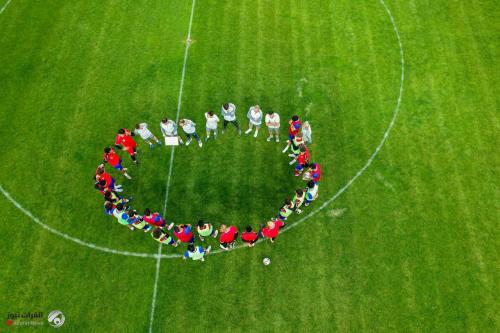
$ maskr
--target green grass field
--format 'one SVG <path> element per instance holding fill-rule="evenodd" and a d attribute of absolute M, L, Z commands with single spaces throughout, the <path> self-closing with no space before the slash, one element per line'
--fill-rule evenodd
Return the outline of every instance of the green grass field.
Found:
<path fill-rule="evenodd" d="M 0 332 L 52 332 L 46 317 L 51 310 L 62 310 L 66 320 L 60 331 L 73 332 L 499 332 L 500 201 L 499 184 L 499 6 L 492 0 L 469 1 L 293 0 L 197 0 L 193 8 L 191 0 L 125 1 L 14 1 L 0 5 L 0 139 L 3 144 L 0 167 L 0 222 L 0 317 Z M 253 248 L 211 255 L 203 263 L 171 258 L 155 259 L 159 245 L 141 231 L 131 232 L 102 213 L 102 198 L 93 188 L 92 178 L 105 146 L 113 143 L 116 130 L 145 120 L 158 137 L 161 117 L 176 118 L 180 86 L 183 92 L 179 117 L 193 118 L 204 135 L 204 114 L 209 108 L 219 113 L 221 102 L 235 102 L 240 123 L 247 127 L 246 115 L 249 105 L 260 104 L 264 112 L 272 108 L 281 115 L 283 125 L 293 113 L 312 123 L 314 143 L 309 148 L 323 169 L 319 200 L 289 220 L 289 229 L 272 245 L 266 241 Z M 194 223 L 201 217 L 215 224 L 258 225 L 274 215 L 285 197 L 304 183 L 295 177 L 284 153 L 285 129 L 280 144 L 265 141 L 265 130 L 256 138 L 237 135 L 230 126 L 226 134 L 200 148 L 195 145 L 177 148 L 171 165 L 171 148 L 163 147 L 152 152 L 139 139 L 141 164 L 134 167 L 123 153 L 133 181 L 112 173 L 134 199 L 134 207 L 163 211 L 168 186 L 167 219 L 180 223 Z M 82 245 L 40 227 L 7 197 L 6 193 L 40 222 L 62 233 L 102 248 L 146 254 L 138 257 L 109 253 Z M 8 313 L 43 311 L 43 326 L 7 326 Z M 184 82 L 180 85 L 192 8 L 194 13 Z M 391 134 L 370 166 L 363 169 L 386 133 Z M 308 219 L 302 219 L 335 196 L 334 200 Z M 162 256 L 182 253 L 164 245 Z M 343 188 L 361 170 L 365 170 L 344 192 Z M 396 112 L 397 116 L 392 132 L 387 129 Z M 271 266 L 262 265 L 263 257 L 271 257 Z M 402 39 L 401 49 L 391 15 Z"/>

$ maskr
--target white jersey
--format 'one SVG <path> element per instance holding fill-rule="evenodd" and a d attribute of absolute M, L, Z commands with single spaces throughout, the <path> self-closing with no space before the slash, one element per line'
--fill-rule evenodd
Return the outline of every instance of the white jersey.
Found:
<path fill-rule="evenodd" d="M 280 118 L 278 114 L 277 113 L 273 113 L 271 118 L 271 114 L 267 114 L 265 117 L 265 122 L 268 127 L 268 128 L 273 129 L 280 128 Z"/>
<path fill-rule="evenodd" d="M 195 129 L 196 124 L 192 121 L 188 119 L 185 119 L 185 121 L 183 125 L 182 126 L 183 129 L 186 134 L 192 134 L 196 132 L 196 127 Z"/>
<path fill-rule="evenodd" d="M 218 124 L 219 120 L 218 116 L 214 114 L 215 115 L 210 116 L 207 111 L 207 113 L 205 113 L 206 121 L 206 128 L 214 130 L 217 129 Z"/>
<path fill-rule="evenodd" d="M 262 110 L 259 109 L 258 112 L 255 112 L 256 108 L 252 106 L 251 108 L 250 106 L 248 113 L 247 112 L 247 117 L 252 125 L 261 125 L 262 121 Z"/>
<path fill-rule="evenodd" d="M 151 131 L 147 128 L 147 124 L 146 123 L 143 123 L 139 124 L 139 129 L 135 128 L 134 132 L 137 136 L 137 133 L 142 139 L 146 140 L 150 139 L 154 136 Z"/>
<path fill-rule="evenodd" d="M 311 189 L 312 188 L 307 188 L 306 198 L 310 201 L 314 200 L 318 197 L 319 185 L 316 183 L 314 187 Z"/>
<path fill-rule="evenodd" d="M 236 110 L 236 106 L 232 103 L 228 103 L 228 110 L 225 110 L 223 106 L 221 108 L 221 113 L 223 117 L 224 120 L 228 121 L 232 121 L 236 120 L 236 114 L 235 116 Z"/>
<path fill-rule="evenodd" d="M 304 140 L 306 144 L 312 143 L 312 130 L 308 121 L 306 121 L 302 126 L 302 135 Z"/>
<path fill-rule="evenodd" d="M 160 126 L 163 136 L 168 137 L 177 136 L 177 126 L 174 121 L 170 120 L 168 120 L 167 123 L 160 122 Z"/>

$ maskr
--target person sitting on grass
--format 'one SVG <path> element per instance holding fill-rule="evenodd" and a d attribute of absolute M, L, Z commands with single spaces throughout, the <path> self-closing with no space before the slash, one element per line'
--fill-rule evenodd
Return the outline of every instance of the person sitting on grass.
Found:
<path fill-rule="evenodd" d="M 276 219 L 272 219 L 271 221 L 267 222 L 267 225 L 261 229 L 260 233 L 261 233 L 262 237 L 268 238 L 272 244 L 275 240 L 278 237 L 280 229 L 285 226 L 284 222 Z"/>
<path fill-rule="evenodd" d="M 178 239 L 177 243 L 186 243 L 193 244 L 195 239 L 193 233 L 191 229 L 191 225 L 189 224 L 186 225 L 184 224 L 180 225 L 178 225 L 174 227 L 174 233 L 173 231 L 174 236 Z"/>
<path fill-rule="evenodd" d="M 253 230 L 251 226 L 247 226 L 245 230 L 246 231 L 242 233 L 241 238 L 245 245 L 249 247 L 253 247 L 258 240 L 258 233 L 254 231 Z"/>
<path fill-rule="evenodd" d="M 313 181 L 311 179 L 307 184 L 305 201 L 304 204 L 304 206 L 308 207 L 310 203 L 318 198 L 319 185 Z"/>
<path fill-rule="evenodd" d="M 226 251 L 231 249 L 234 248 L 235 243 L 238 233 L 236 226 L 231 226 L 227 227 L 226 225 L 221 225 L 220 230 L 220 239 L 219 237 L 220 245 L 221 249 L 226 250 Z"/>
<path fill-rule="evenodd" d="M 178 243 L 170 236 L 168 232 L 164 231 L 163 229 L 159 227 L 155 227 L 152 232 L 151 235 L 153 239 L 163 244 L 169 245 L 174 247 L 178 247 Z"/>
<path fill-rule="evenodd" d="M 211 246 L 209 246 L 205 249 L 201 246 L 196 246 L 193 244 L 189 244 L 188 247 L 183 256 L 183 259 L 187 259 L 191 258 L 193 260 L 198 260 L 205 261 L 204 257 L 209 254 L 211 250 Z"/>
<path fill-rule="evenodd" d="M 205 236 L 206 237 L 210 237 L 216 238 L 218 234 L 218 230 L 217 230 L 209 223 L 202 221 L 204 220 L 199 220 L 196 229 L 198 233 L 200 241 L 204 241 Z"/>
<path fill-rule="evenodd" d="M 292 200 L 293 206 L 294 204 L 294 209 L 293 209 L 297 214 L 301 214 L 302 212 L 302 210 L 300 208 L 303 204 L 305 200 L 305 194 L 303 190 L 301 189 L 297 189 L 294 196 Z"/>
<path fill-rule="evenodd" d="M 294 205 L 290 199 L 291 198 L 286 198 L 284 202 L 284 204 L 280 209 L 278 215 L 278 219 L 282 221 L 286 221 L 289 216 L 293 213 L 294 209 Z"/>

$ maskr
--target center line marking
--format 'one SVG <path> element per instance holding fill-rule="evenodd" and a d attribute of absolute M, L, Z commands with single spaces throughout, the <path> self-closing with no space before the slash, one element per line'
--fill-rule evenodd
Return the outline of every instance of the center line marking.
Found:
<path fill-rule="evenodd" d="M 189 48 L 191 44 L 190 42 L 191 38 L 192 25 L 196 0 L 192 0 L 192 4 L 188 30 L 188 34 L 186 39 L 186 43 L 180 84 L 175 122 L 178 123 L 182 102 L 183 89 L 187 64 Z M 151 306 L 149 328 L 149 332 L 152 333 L 153 329 L 154 317 L 158 285 L 162 254 L 162 245 L 160 242 L 158 249 L 156 265 L 156 269 Z M 165 196 L 163 211 L 163 216 L 166 216 L 172 172 L 175 153 L 175 146 L 172 146 L 172 151 L 171 151 L 169 168 L 167 178 Z"/>

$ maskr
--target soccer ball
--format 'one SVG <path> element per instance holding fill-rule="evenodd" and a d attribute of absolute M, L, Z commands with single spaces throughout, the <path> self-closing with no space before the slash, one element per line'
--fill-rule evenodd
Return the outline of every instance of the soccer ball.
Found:
<path fill-rule="evenodd" d="M 272 262 L 271 261 L 270 259 L 266 257 L 266 258 L 263 259 L 263 264 L 267 266 L 268 265 Z"/>

